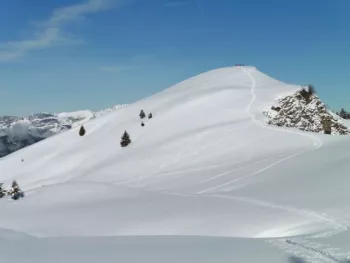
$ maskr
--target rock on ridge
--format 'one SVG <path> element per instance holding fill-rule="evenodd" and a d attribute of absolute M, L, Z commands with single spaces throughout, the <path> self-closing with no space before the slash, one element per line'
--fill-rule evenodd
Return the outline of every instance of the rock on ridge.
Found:
<path fill-rule="evenodd" d="M 262 113 L 268 117 L 267 124 L 283 127 L 293 127 L 305 131 L 329 134 L 334 135 L 346 135 L 350 133 L 349 129 L 341 121 L 337 116 L 329 111 L 324 103 L 319 98 L 316 94 L 305 89 L 301 89 L 293 94 L 279 99 L 277 101 L 277 105 L 270 107 L 272 108 Z"/>

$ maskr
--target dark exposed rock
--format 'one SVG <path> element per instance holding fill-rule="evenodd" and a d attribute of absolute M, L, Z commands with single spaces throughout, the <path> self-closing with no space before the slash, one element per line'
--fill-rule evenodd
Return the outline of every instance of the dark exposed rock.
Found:
<path fill-rule="evenodd" d="M 272 106 L 271 109 L 278 112 L 281 110 L 281 107 L 278 107 Z"/>
<path fill-rule="evenodd" d="M 331 113 L 323 102 L 319 99 L 317 95 L 313 93 L 311 94 L 304 90 L 300 90 L 291 95 L 278 100 L 278 106 L 274 106 L 269 110 L 265 111 L 264 114 L 268 117 L 267 124 L 274 125 L 281 127 L 293 127 L 305 131 L 336 135 L 345 135 L 350 133 L 349 129 L 344 125 L 336 115 Z"/>

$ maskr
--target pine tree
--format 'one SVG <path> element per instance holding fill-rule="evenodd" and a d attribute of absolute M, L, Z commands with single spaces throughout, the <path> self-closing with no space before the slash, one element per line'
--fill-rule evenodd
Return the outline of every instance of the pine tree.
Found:
<path fill-rule="evenodd" d="M 17 200 L 24 197 L 24 194 L 20 188 L 16 180 L 13 180 L 12 185 L 12 187 L 9 193 L 10 196 L 11 194 L 12 199 Z"/>
<path fill-rule="evenodd" d="M 121 139 L 121 147 L 126 147 L 132 142 L 128 133 L 126 132 L 128 131 L 125 131 Z"/>
<path fill-rule="evenodd" d="M 152 119 L 153 116 L 151 112 L 148 117 L 150 119 Z"/>
<path fill-rule="evenodd" d="M 347 118 L 347 112 L 343 109 L 345 108 L 342 108 L 339 114 L 339 116 L 345 119 Z"/>
<path fill-rule="evenodd" d="M 86 132 L 85 128 L 83 127 L 85 126 L 81 126 L 79 133 L 80 136 L 84 136 Z"/>
<path fill-rule="evenodd" d="M 144 122 L 142 122 L 141 125 L 143 128 L 145 126 Z"/>
<path fill-rule="evenodd" d="M 141 119 L 144 119 L 146 116 L 145 112 L 142 110 L 141 110 L 139 115 Z"/>
<path fill-rule="evenodd" d="M 3 188 L 3 183 L 0 183 L 0 199 L 6 196 L 7 194 L 7 190 Z"/>
<path fill-rule="evenodd" d="M 310 84 L 308 86 L 308 92 L 310 96 L 316 94 L 316 90 L 314 86 Z"/>

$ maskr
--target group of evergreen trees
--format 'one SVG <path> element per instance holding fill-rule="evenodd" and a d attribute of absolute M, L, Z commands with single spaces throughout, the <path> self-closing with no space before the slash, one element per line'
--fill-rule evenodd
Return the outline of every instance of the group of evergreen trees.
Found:
<path fill-rule="evenodd" d="M 141 110 L 139 115 L 141 120 L 143 120 L 146 116 L 145 112 L 143 111 L 145 110 Z M 148 118 L 148 119 L 152 119 L 153 117 L 152 113 L 149 113 Z M 145 126 L 145 125 L 143 121 L 141 123 L 142 128 L 143 127 Z"/>
<path fill-rule="evenodd" d="M 24 193 L 20 188 L 15 179 L 12 183 L 12 186 L 10 190 L 8 191 L 3 187 L 3 183 L 0 183 L 0 199 L 10 195 L 13 200 L 17 200 L 24 197 Z"/>
<path fill-rule="evenodd" d="M 121 147 L 126 147 L 132 142 L 130 136 L 127 131 L 125 131 L 122 137 L 121 142 Z M 145 114 L 144 110 L 141 110 L 139 116 L 141 120 L 145 119 L 146 117 L 146 112 Z M 152 113 L 149 113 L 148 118 L 148 119 L 152 119 L 153 117 Z M 144 127 L 145 125 L 143 121 L 141 121 L 141 126 Z"/>
<path fill-rule="evenodd" d="M 12 188 L 8 191 L 3 187 L 3 183 L 0 183 L 0 199 L 10 195 L 13 200 L 17 200 L 24 197 L 24 193 L 20 188 L 15 179 L 12 183 Z M 121 139 L 121 147 L 126 147 L 132 142 L 129 134 L 125 131 Z M 86 131 L 83 125 L 82 125 L 79 131 L 79 135 L 83 137 L 86 133 Z M 142 121 L 146 116 L 145 112 L 142 109 L 139 115 Z M 153 117 L 152 113 L 149 113 L 148 118 L 148 119 L 152 119 Z M 145 126 L 143 120 L 141 126 Z M 23 163 L 23 158 L 22 161 Z"/>
<path fill-rule="evenodd" d="M 344 119 L 350 119 L 350 112 L 348 112 L 342 108 L 340 112 L 337 112 L 337 116 L 338 115 Z"/>
<path fill-rule="evenodd" d="M 128 134 L 126 130 L 122 136 L 121 141 L 121 147 L 126 147 L 132 142 L 129 134 Z M 86 133 L 86 131 L 83 125 L 82 125 L 79 131 L 79 135 L 82 136 L 84 136 Z M 145 114 L 144 110 L 141 110 L 139 116 L 141 120 L 145 119 L 146 117 L 146 112 Z M 151 113 L 148 114 L 148 119 L 152 119 L 153 118 L 153 114 Z M 143 121 L 141 121 L 141 126 L 144 127 L 145 125 Z"/>
<path fill-rule="evenodd" d="M 122 137 L 121 142 L 121 147 L 126 147 L 132 142 L 130 136 L 127 131 L 125 131 Z M 145 119 L 146 117 L 146 112 L 145 114 L 144 110 L 141 110 L 139 116 L 141 120 Z M 153 117 L 152 113 L 150 113 L 149 112 L 148 119 L 152 119 Z M 141 122 L 141 126 L 144 127 L 145 125 L 145 124 L 142 120 Z"/>
<path fill-rule="evenodd" d="M 146 116 L 145 112 L 143 111 L 145 110 L 141 110 L 139 115 L 141 119 L 144 119 Z M 148 119 L 152 119 L 153 116 L 151 112 L 150 114 L 149 112 Z"/>

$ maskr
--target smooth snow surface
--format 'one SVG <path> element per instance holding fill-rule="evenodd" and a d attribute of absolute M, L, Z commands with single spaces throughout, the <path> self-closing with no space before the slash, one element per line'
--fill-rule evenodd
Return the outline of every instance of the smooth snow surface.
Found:
<path fill-rule="evenodd" d="M 114 260 L 124 262 L 287 262 L 290 254 L 314 262 L 339 262 L 350 253 L 350 217 L 349 136 L 338 137 L 267 126 L 262 112 L 270 107 L 278 97 L 293 93 L 299 88 L 274 80 L 252 67 L 234 67 L 215 70 L 197 76 L 155 95 L 85 124 L 86 136 L 80 137 L 76 128 L 21 150 L 0 160 L 1 179 L 7 186 L 15 178 L 26 193 L 26 198 L 16 202 L 6 199 L 0 200 L 0 254 L 7 259 L 25 259 L 29 262 L 102 262 Z M 133 142 L 126 148 L 120 148 L 120 138 L 126 129 Z M 145 127 L 140 126 L 139 112 L 153 113 L 153 119 L 144 121 Z"/>

